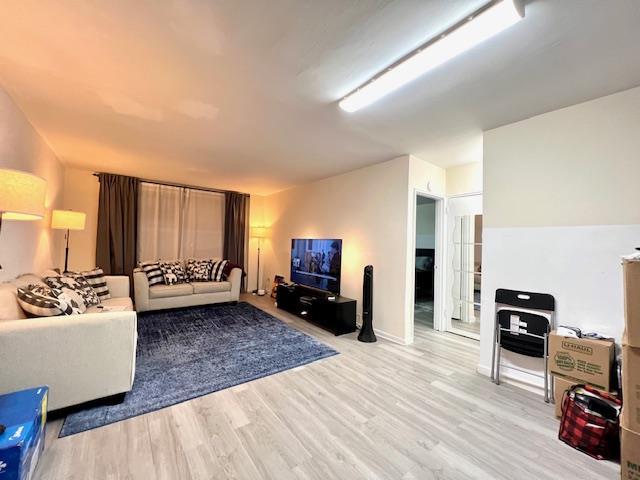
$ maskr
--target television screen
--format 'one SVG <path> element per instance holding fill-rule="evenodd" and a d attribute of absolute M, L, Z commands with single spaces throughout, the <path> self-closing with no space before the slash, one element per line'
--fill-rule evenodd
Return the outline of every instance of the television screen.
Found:
<path fill-rule="evenodd" d="M 336 239 L 293 239 L 291 247 L 291 282 L 339 294 L 340 290 L 341 255 L 342 240 Z"/>

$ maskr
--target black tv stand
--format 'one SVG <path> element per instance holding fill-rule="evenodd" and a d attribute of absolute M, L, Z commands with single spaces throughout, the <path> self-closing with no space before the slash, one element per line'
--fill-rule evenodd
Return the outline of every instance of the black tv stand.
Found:
<path fill-rule="evenodd" d="M 277 307 L 307 320 L 337 335 L 349 333 L 356 331 L 356 300 L 299 285 L 277 285 Z M 335 300 L 328 300 L 333 296 Z"/>

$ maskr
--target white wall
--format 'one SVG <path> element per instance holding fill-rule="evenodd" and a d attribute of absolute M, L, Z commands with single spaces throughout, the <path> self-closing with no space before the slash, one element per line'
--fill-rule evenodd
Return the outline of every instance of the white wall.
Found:
<path fill-rule="evenodd" d="M 0 167 L 26 171 L 39 175 L 47 180 L 46 215 L 44 219 L 32 222 L 4 221 L 0 235 L 0 264 L 4 267 L 0 272 L 0 280 L 6 280 L 27 272 L 39 273 L 46 269 L 61 265 L 59 259 L 63 258 L 62 245 L 58 243 L 50 227 L 51 209 L 60 207 L 61 203 L 64 169 L 53 152 L 33 128 L 27 119 L 5 92 L 0 88 Z"/>
<path fill-rule="evenodd" d="M 446 171 L 446 191 L 448 196 L 482 192 L 483 186 L 483 168 L 482 161 L 448 168 Z"/>
<path fill-rule="evenodd" d="M 551 293 L 557 300 L 557 324 L 573 325 L 621 338 L 623 323 L 622 286 L 620 257 L 640 245 L 640 160 L 640 87 L 549 113 L 487 132 L 484 138 L 484 234 L 480 372 L 490 369 L 495 288 L 506 288 Z M 505 362 L 539 373 L 540 363 L 507 353 Z M 537 380 L 507 368 L 504 374 L 518 380 L 540 384 Z"/>

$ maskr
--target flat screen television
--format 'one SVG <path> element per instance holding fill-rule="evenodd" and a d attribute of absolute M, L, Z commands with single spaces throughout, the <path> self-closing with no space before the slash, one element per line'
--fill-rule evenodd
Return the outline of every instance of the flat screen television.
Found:
<path fill-rule="evenodd" d="M 291 281 L 297 284 L 303 285 L 337 294 L 340 294 L 341 260 L 342 240 L 338 239 L 291 239 Z"/>

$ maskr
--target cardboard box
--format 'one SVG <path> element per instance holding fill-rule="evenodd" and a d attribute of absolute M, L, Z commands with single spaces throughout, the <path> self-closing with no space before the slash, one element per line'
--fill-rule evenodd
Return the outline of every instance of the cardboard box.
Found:
<path fill-rule="evenodd" d="M 565 379 L 558 377 L 554 377 L 554 392 L 555 412 L 555 416 L 559 419 L 562 415 L 562 401 L 564 392 L 573 386 L 581 382 L 573 381 Z"/>
<path fill-rule="evenodd" d="M 640 349 L 640 261 L 623 261 L 624 293 L 625 325 L 627 344 Z"/>
<path fill-rule="evenodd" d="M 621 480 L 640 480 L 640 434 L 627 429 L 623 427 L 621 430 Z"/>
<path fill-rule="evenodd" d="M 625 340 L 623 338 L 622 355 L 622 381 L 623 403 L 623 411 L 622 426 L 635 432 L 640 432 L 640 348 L 635 348 L 624 344 Z"/>
<path fill-rule="evenodd" d="M 44 448 L 48 387 L 39 387 L 0 396 L 0 423 L 6 426 L 6 430 L 0 437 L 0 480 L 31 480 L 33 476 L 40 455 Z"/>
<path fill-rule="evenodd" d="M 552 374 L 565 379 L 587 383 L 601 390 L 610 391 L 611 383 L 611 369 L 615 353 L 615 342 L 607 340 L 595 340 L 560 336 L 554 330 L 549 337 L 549 368 Z"/>

